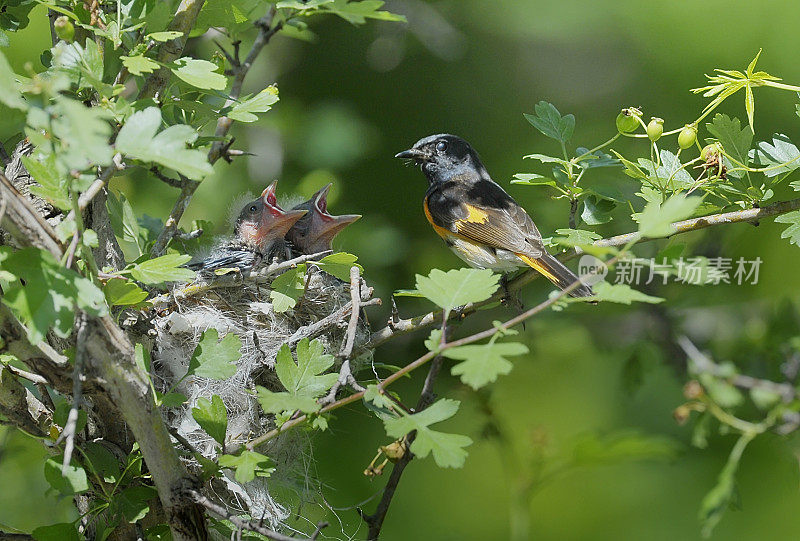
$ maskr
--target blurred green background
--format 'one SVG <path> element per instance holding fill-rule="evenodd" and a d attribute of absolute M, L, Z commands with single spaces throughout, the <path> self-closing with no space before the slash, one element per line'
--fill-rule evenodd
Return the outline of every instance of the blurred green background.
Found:
<path fill-rule="evenodd" d="M 253 91 L 276 81 L 282 100 L 257 124 L 235 126 L 236 147 L 256 154 L 229 164 L 220 161 L 198 191 L 184 220 L 210 219 L 227 232 L 228 201 L 246 191 L 260 192 L 271 179 L 280 178 L 279 193 L 307 195 L 326 182 L 335 181 L 331 209 L 334 213 L 362 213 L 365 217 L 339 237 L 339 248 L 358 254 L 370 281 L 385 300 L 394 289 L 413 287 L 415 273 L 462 266 L 428 227 L 420 207 L 426 181 L 418 171 L 391 157 L 425 135 L 446 131 L 463 136 L 477 148 L 493 177 L 528 209 L 545 236 L 567 225 L 568 203 L 552 200 L 547 188 L 507 185 L 514 172 L 549 172 L 521 156 L 534 152 L 557 153 L 557 145 L 534 130 L 521 115 L 543 99 L 578 118 L 573 145 L 592 147 L 615 134 L 614 119 L 622 106 L 642 106 L 645 116 L 664 117 L 668 130 L 695 119 L 705 100 L 687 92 L 715 68 L 743 69 L 761 47 L 760 68 L 799 84 L 800 6 L 788 0 L 753 3 L 708 0 L 703 2 L 460 0 L 393 0 L 385 7 L 408 17 L 410 24 L 372 23 L 357 29 L 340 20 L 321 20 L 312 26 L 319 38 L 312 44 L 276 37 L 251 73 L 245 86 Z M 682 355 L 667 337 L 687 333 L 722 360 L 733 359 L 773 375 L 783 359 L 779 341 L 799 334 L 793 305 L 800 282 L 800 250 L 779 237 L 783 227 L 768 222 L 756 227 L 742 224 L 681 236 L 687 254 L 764 260 L 758 285 L 700 287 L 677 284 L 649 287 L 646 292 L 667 298 L 663 306 L 572 306 L 565 312 L 543 312 L 520 335 L 532 351 L 485 393 L 475 394 L 444 371 L 436 392 L 463 400 L 459 414 L 441 428 L 466 433 L 475 440 L 464 470 L 441 470 L 428 458 L 408 467 L 384 527 L 385 540 L 460 540 L 509 539 L 511 513 L 528 516 L 531 540 L 700 539 L 697 510 L 723 465 L 735 437 L 712 434 L 706 450 L 691 446 L 691 425 L 677 426 L 671 411 L 683 401 Z M 387 475 L 372 482 L 361 475 L 379 445 L 388 443 L 380 423 L 360 406 L 340 410 L 328 433 L 314 440 L 316 470 L 329 511 L 301 508 L 313 521 L 325 516 L 332 522 L 323 538 L 364 538 L 355 506 L 371 511 Z M 797 438 L 767 435 L 748 448 L 738 476 L 738 508 L 726 514 L 711 539 L 785 539 L 800 536 Z M 37 443 L 13 433 L 0 445 L 0 523 L 24 529 L 68 517 L 70 504 L 45 493 Z M 549 469 L 587 434 L 610 435 L 629 430 L 674 439 L 680 450 L 673 460 L 623 460 L 572 468 L 542 484 L 532 481 L 538 463 Z M 796 140 L 799 124 L 790 93 L 757 89 L 756 141 L 781 131 Z M 138 212 L 164 217 L 177 191 L 143 175 L 115 180 L 111 188 L 125 192 Z M 37 11 L 29 28 L 15 37 L 6 53 L 17 71 L 38 67 L 37 52 L 49 42 L 44 13 Z M 420 334 L 378 350 L 375 361 L 402 366 L 424 351 Z M 619 169 L 589 174 L 586 181 L 637 187 Z M 523 299 L 528 307 L 545 298 L 551 288 L 539 280 L 526 289 Z M 466 323 L 460 334 L 511 314 L 501 308 Z M 604 236 L 633 229 L 624 211 L 616 221 L 596 229 Z M 423 373 L 397 387 L 406 397 L 417 396 Z M 420 301 L 399 299 L 401 315 L 412 315 L 425 307 Z M 741 95 L 720 110 L 744 119 Z M 644 152 L 642 144 L 625 141 L 614 147 L 623 152 Z M 387 319 L 386 309 L 369 312 L 375 327 Z M 515 496 L 530 481 L 534 489 L 529 499 Z M 210 53 L 212 41 L 196 41 L 193 46 Z M 643 257 L 654 255 L 654 245 L 636 250 Z M 491 437 L 493 423 L 500 426 L 503 438 Z M 788 190 L 775 199 L 791 198 Z"/>

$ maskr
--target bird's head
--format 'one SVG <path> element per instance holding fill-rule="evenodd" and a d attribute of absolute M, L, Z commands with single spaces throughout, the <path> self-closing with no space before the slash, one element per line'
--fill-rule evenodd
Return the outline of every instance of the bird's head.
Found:
<path fill-rule="evenodd" d="M 409 149 L 395 155 L 395 157 L 410 160 L 421 168 L 431 184 L 445 182 L 458 178 L 462 180 L 473 181 L 490 178 L 477 153 L 468 142 L 458 136 L 447 134 L 437 134 L 420 139 Z"/>
<path fill-rule="evenodd" d="M 274 241 L 283 237 L 296 222 L 306 214 L 307 210 L 298 209 L 284 210 L 278 205 L 276 195 L 277 181 L 273 181 L 262 193 L 261 197 L 246 204 L 242 209 L 236 221 L 234 233 L 237 238 L 247 244 L 260 249 L 265 249 Z"/>
<path fill-rule="evenodd" d="M 313 195 L 309 200 L 302 203 L 294 208 L 308 210 L 308 214 L 299 220 L 287 235 L 287 239 L 295 246 L 304 253 L 311 254 L 331 249 L 331 243 L 334 237 L 348 225 L 359 219 L 361 215 L 354 214 L 335 216 L 330 214 L 327 209 L 327 197 L 332 184 L 327 184 Z"/>

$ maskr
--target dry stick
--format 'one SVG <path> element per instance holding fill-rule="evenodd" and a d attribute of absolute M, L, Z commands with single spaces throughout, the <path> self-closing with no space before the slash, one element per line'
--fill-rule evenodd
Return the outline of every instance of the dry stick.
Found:
<path fill-rule="evenodd" d="M 705 216 L 672 223 L 675 232 L 665 238 L 684 233 L 724 224 L 758 221 L 762 219 L 787 213 L 800 208 L 800 198 L 772 204 L 761 208 L 747 209 Z M 360 347 L 358 353 L 365 350 L 373 349 L 398 336 L 430 327 L 442 318 L 442 311 L 438 310 L 411 318 L 392 321 L 385 327 L 371 334 L 369 341 Z M 633 232 L 596 241 L 593 245 L 607 247 L 623 246 L 636 238 L 639 233 Z M 511 280 L 508 285 L 508 290 L 512 292 L 518 290 L 540 276 L 536 271 L 528 270 Z M 461 314 L 451 314 L 451 318 L 470 314 L 482 307 L 500 301 L 505 295 L 501 290 L 486 301 L 472 305 Z M 577 255 L 573 252 L 564 259 L 570 259 Z M 658 239 L 642 238 L 638 242 Z"/>
<path fill-rule="evenodd" d="M 350 278 L 351 310 L 349 322 L 341 348 L 338 356 L 343 359 L 342 365 L 337 380 L 328 393 L 324 398 L 320 399 L 320 404 L 324 405 L 334 402 L 338 390 L 343 386 L 348 384 L 358 392 L 364 389 L 354 378 L 351 371 L 350 363 L 361 306 L 361 278 L 358 266 L 352 266 L 350 272 Z"/>
<path fill-rule="evenodd" d="M 237 102 L 241 94 L 244 79 L 261 51 L 273 35 L 279 31 L 282 26 L 281 22 L 272 27 L 272 22 L 276 12 L 275 6 L 271 5 L 266 15 L 258 20 L 255 25 L 259 28 L 259 32 L 248 55 L 243 63 L 234 66 L 234 77 L 229 96 L 223 107 L 228 107 Z M 159 235 L 151 251 L 151 257 L 163 255 L 166 247 L 177 231 L 178 224 L 200 182 L 190 181 L 183 186 L 163 229 Z M 219 139 L 213 143 L 208 155 L 208 162 L 213 165 L 221 156 L 226 144 L 224 140 L 234 120 L 228 117 L 221 117 L 218 121 L 214 136 Z"/>
<path fill-rule="evenodd" d="M 196 491 L 191 491 L 192 496 L 196 502 L 211 512 L 229 521 L 238 528 L 258 533 L 274 541 L 295 541 L 301 538 L 287 536 L 265 527 L 254 521 L 243 519 L 230 512 L 224 507 L 215 503 L 205 496 Z M 314 533 L 309 539 L 316 539 L 320 530 L 328 525 L 327 523 L 319 523 Z"/>
<path fill-rule="evenodd" d="M 45 378 L 38 374 L 33 373 L 16 367 L 10 364 L 3 365 L 10 372 L 18 377 L 20 377 L 38 385 L 44 385 L 49 383 Z"/>
<path fill-rule="evenodd" d="M 88 323 L 87 316 L 84 311 L 80 311 L 77 316 L 76 348 L 73 375 L 73 381 L 72 404 L 63 430 L 56 441 L 56 445 L 65 440 L 64 455 L 62 465 L 62 475 L 66 474 L 67 467 L 69 466 L 74 448 L 74 442 L 82 397 L 82 387 L 83 369 L 87 354 L 86 340 Z"/>

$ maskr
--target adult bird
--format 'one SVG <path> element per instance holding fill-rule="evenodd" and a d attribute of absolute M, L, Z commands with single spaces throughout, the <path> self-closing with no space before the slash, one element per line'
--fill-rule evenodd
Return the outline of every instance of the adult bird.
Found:
<path fill-rule="evenodd" d="M 207 273 L 226 268 L 237 268 L 242 272 L 248 272 L 264 259 L 268 259 L 274 254 L 280 254 L 283 243 L 283 238 L 292 226 L 308 212 L 304 210 L 283 210 L 277 203 L 276 195 L 277 181 L 273 181 L 262 193 L 261 197 L 244 205 L 235 222 L 233 237 L 225 240 L 213 249 L 209 255 L 202 260 L 186 265 L 191 269 Z"/>
<path fill-rule="evenodd" d="M 580 279 L 546 250 L 540 232 L 527 212 L 493 180 L 474 149 L 462 138 L 448 134 L 438 134 L 421 139 L 408 150 L 398 153 L 396 157 L 412 160 L 420 166 L 429 183 L 424 200 L 424 213 L 436 232 L 459 257 L 473 267 L 490 269 L 503 273 L 530 266 L 563 290 Z M 570 291 L 572 297 L 581 297 L 594 295 L 589 286 L 581 284 Z"/>

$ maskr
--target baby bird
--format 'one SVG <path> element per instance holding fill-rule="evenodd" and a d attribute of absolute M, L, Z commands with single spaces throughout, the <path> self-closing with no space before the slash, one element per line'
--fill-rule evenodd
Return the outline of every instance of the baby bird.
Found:
<path fill-rule="evenodd" d="M 307 211 L 307 213 L 294 224 L 285 237 L 297 254 L 313 254 L 331 249 L 331 243 L 334 237 L 348 225 L 358 220 L 362 216 L 356 214 L 336 216 L 329 214 L 327 210 L 327 196 L 332 184 L 329 183 L 318 191 L 308 200 L 294 207 L 292 211 Z"/>
<path fill-rule="evenodd" d="M 277 181 L 273 181 L 262 193 L 261 197 L 246 204 L 241 211 L 235 223 L 233 237 L 221 243 L 204 259 L 187 265 L 190 269 L 208 273 L 224 268 L 237 268 L 242 272 L 248 272 L 254 267 L 283 247 L 283 239 L 292 226 L 308 212 L 306 209 L 283 210 L 277 203 L 276 194 Z"/>

